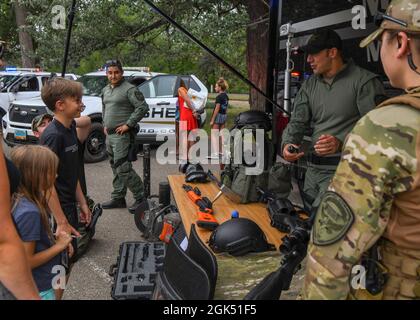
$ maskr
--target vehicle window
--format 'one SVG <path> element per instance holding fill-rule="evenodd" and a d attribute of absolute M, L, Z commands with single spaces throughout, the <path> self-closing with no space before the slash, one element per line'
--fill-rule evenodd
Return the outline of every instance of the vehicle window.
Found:
<path fill-rule="evenodd" d="M 199 92 L 201 90 L 197 83 L 190 77 L 182 77 L 182 79 L 185 83 L 188 89 L 190 88 Z"/>
<path fill-rule="evenodd" d="M 102 89 L 108 84 L 108 80 L 106 76 L 82 76 L 81 78 L 76 81 L 82 82 L 81 83 L 83 87 L 83 94 L 89 96 L 100 96 Z"/>
<path fill-rule="evenodd" d="M 39 86 L 38 79 L 35 77 L 33 77 L 25 81 L 19 85 L 19 87 L 18 91 L 21 92 L 26 92 L 39 91 Z"/>
<path fill-rule="evenodd" d="M 45 85 L 49 78 L 50 77 L 42 77 L 41 80 L 43 87 Z"/>
<path fill-rule="evenodd" d="M 143 94 L 145 98 L 169 97 L 174 97 L 175 89 L 178 77 L 176 76 L 158 76 L 142 84 L 138 88 Z"/>
<path fill-rule="evenodd" d="M 139 77 L 131 76 L 133 77 L 128 77 L 127 80 L 132 84 L 136 86 L 138 86 L 142 84 L 143 83 L 149 79 L 143 77 Z"/>
<path fill-rule="evenodd" d="M 15 81 L 16 81 L 18 77 L 13 75 L 4 75 L 0 77 L 0 90 L 4 88 L 6 88 Z"/>

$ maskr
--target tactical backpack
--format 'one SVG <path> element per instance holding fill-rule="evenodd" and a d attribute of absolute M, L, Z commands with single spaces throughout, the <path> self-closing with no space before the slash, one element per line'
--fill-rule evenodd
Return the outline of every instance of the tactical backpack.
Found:
<path fill-rule="evenodd" d="M 221 174 L 222 182 L 224 184 L 241 196 L 241 203 L 258 202 L 260 196 L 257 190 L 259 188 L 284 195 L 288 196 L 291 189 L 290 169 L 279 162 L 271 167 L 271 161 L 274 156 L 274 148 L 268 133 L 271 131 L 272 125 L 271 120 L 266 113 L 259 111 L 252 110 L 239 114 L 235 119 L 234 126 L 230 131 L 230 151 L 228 156 L 230 163 L 225 165 L 225 167 Z M 254 157 L 263 150 L 263 172 L 258 175 L 249 174 L 249 170 L 255 167 L 256 163 L 249 164 L 244 160 L 247 158 L 245 153 L 251 150 L 247 150 L 243 151 L 243 145 L 244 141 L 252 136 L 252 152 Z M 258 129 L 264 130 L 264 146 L 259 145 L 256 136 Z M 242 163 L 235 163 L 238 158 L 242 151 Z M 240 130 L 240 135 L 235 139 L 234 130 Z M 242 137 L 241 144 L 236 139 Z"/>

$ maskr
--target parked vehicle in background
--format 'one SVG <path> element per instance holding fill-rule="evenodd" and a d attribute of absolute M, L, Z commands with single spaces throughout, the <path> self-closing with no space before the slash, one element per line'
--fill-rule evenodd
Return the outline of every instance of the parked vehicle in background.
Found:
<path fill-rule="evenodd" d="M 6 71 L 0 72 L 0 119 L 7 113 L 11 102 L 18 100 L 25 100 L 31 98 L 40 96 L 40 92 L 44 83 L 54 74 L 47 72 L 42 72 L 37 69 L 29 69 L 7 68 Z M 74 74 L 66 74 L 66 78 L 77 80 L 77 76 Z"/>
<path fill-rule="evenodd" d="M 140 130 L 136 139 L 138 143 L 158 144 L 164 142 L 157 140 L 158 135 L 175 135 L 175 117 L 177 98 L 177 91 L 182 78 L 188 87 L 208 95 L 208 90 L 200 80 L 192 74 L 184 76 L 152 73 L 142 68 L 125 68 L 124 77 L 139 88 L 145 97 L 150 109 L 140 123 Z M 105 71 L 98 71 L 84 75 L 78 79 L 84 87 L 83 101 L 86 107 L 82 114 L 90 116 L 92 120 L 92 128 L 86 141 L 85 162 L 98 162 L 104 160 L 107 156 L 106 152 L 105 137 L 102 121 L 102 102 L 100 95 L 102 90 L 108 83 Z M 37 143 L 37 139 L 31 130 L 31 122 L 35 116 L 48 112 L 46 107 L 38 93 L 37 98 L 13 101 L 2 121 L 4 141 L 10 146 L 32 143 Z M 203 112 L 200 121 L 201 126 L 205 124 L 206 116 Z"/>

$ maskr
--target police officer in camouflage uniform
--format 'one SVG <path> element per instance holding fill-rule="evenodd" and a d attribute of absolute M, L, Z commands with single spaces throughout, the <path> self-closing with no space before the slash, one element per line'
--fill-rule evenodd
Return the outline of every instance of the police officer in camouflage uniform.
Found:
<path fill-rule="evenodd" d="M 329 188 L 322 201 L 316 216 L 311 239 L 303 294 L 305 299 L 345 299 L 349 297 L 357 297 L 360 290 L 350 278 L 354 266 L 359 264 L 362 256 L 371 248 L 379 247 L 379 262 L 388 274 L 388 278 L 380 292 L 366 297 L 380 299 L 420 299 L 420 0 L 393 0 L 382 18 L 383 22 L 378 30 L 362 42 L 360 46 L 366 46 L 375 39 L 382 40 L 381 57 L 384 69 L 394 87 L 405 89 L 407 94 L 386 101 L 360 120 L 347 139 L 340 164 Z"/>
<path fill-rule="evenodd" d="M 340 159 L 342 147 L 345 138 L 360 118 L 375 107 L 375 100 L 384 95 L 383 86 L 378 76 L 355 65 L 351 59 L 346 62 L 342 53 L 342 42 L 338 34 L 331 30 L 326 29 L 314 33 L 302 49 L 307 53 L 307 60 L 315 74 L 305 82 L 295 98 L 292 117 L 282 136 L 282 149 L 284 159 L 291 162 L 295 161 L 304 156 L 304 152 L 300 151 L 295 153 L 291 152 L 289 146 L 299 148 L 306 133 L 312 131 L 311 140 L 311 145 L 308 151 L 308 168 L 305 179 L 304 188 L 304 199 L 305 207 L 309 210 L 319 205 L 320 199 L 330 183 Z"/>
<path fill-rule="evenodd" d="M 133 169 L 131 163 L 128 158 L 130 147 L 134 146 L 136 133 L 135 128 L 139 122 L 150 109 L 144 98 L 143 94 L 133 85 L 123 78 L 123 69 L 120 61 L 116 60 L 107 61 L 107 76 L 110 83 L 102 90 L 104 131 L 107 135 L 107 151 L 111 159 L 110 161 L 114 176 L 113 183 L 113 191 L 111 195 L 111 200 L 102 204 L 104 209 L 119 208 L 126 208 L 125 196 L 128 188 L 133 194 L 135 200 L 134 204 L 129 207 L 129 211 L 132 212 L 139 206 L 144 199 L 144 190 L 142 180 Z"/>

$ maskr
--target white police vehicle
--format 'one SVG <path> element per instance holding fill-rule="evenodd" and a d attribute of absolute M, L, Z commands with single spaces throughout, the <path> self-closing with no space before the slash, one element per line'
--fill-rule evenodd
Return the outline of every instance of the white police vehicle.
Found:
<path fill-rule="evenodd" d="M 150 110 L 140 123 L 140 130 L 137 136 L 137 143 L 143 143 L 158 144 L 164 142 L 157 139 L 158 135 L 175 135 L 175 118 L 177 98 L 177 92 L 182 78 L 188 87 L 208 95 L 208 90 L 198 78 L 193 75 L 185 76 L 153 73 L 137 68 L 124 68 L 124 75 L 127 80 L 136 85 L 144 95 L 149 106 Z M 106 158 L 105 136 L 103 131 L 102 118 L 102 102 L 100 96 L 102 88 L 106 86 L 108 81 L 104 70 L 87 74 L 78 79 L 83 85 L 84 89 L 83 101 L 86 107 L 81 115 L 89 115 L 92 119 L 92 127 L 86 143 L 85 156 L 85 162 L 98 162 Z M 39 95 L 37 98 L 15 101 L 10 106 L 9 110 L 2 120 L 4 141 L 10 146 L 32 143 L 36 143 L 37 139 L 31 130 L 31 122 L 36 115 L 46 113 L 47 109 Z M 200 126 L 203 126 L 206 120 L 205 113 L 201 114 Z"/>
<path fill-rule="evenodd" d="M 11 102 L 18 100 L 24 100 L 35 97 L 40 96 L 40 92 L 44 83 L 50 78 L 52 74 L 48 72 L 42 72 L 37 69 L 27 69 L 21 68 L 9 67 L 4 71 L 0 72 L 0 119 L 7 113 Z M 77 80 L 77 76 L 73 74 L 66 74 L 66 78 Z"/>

